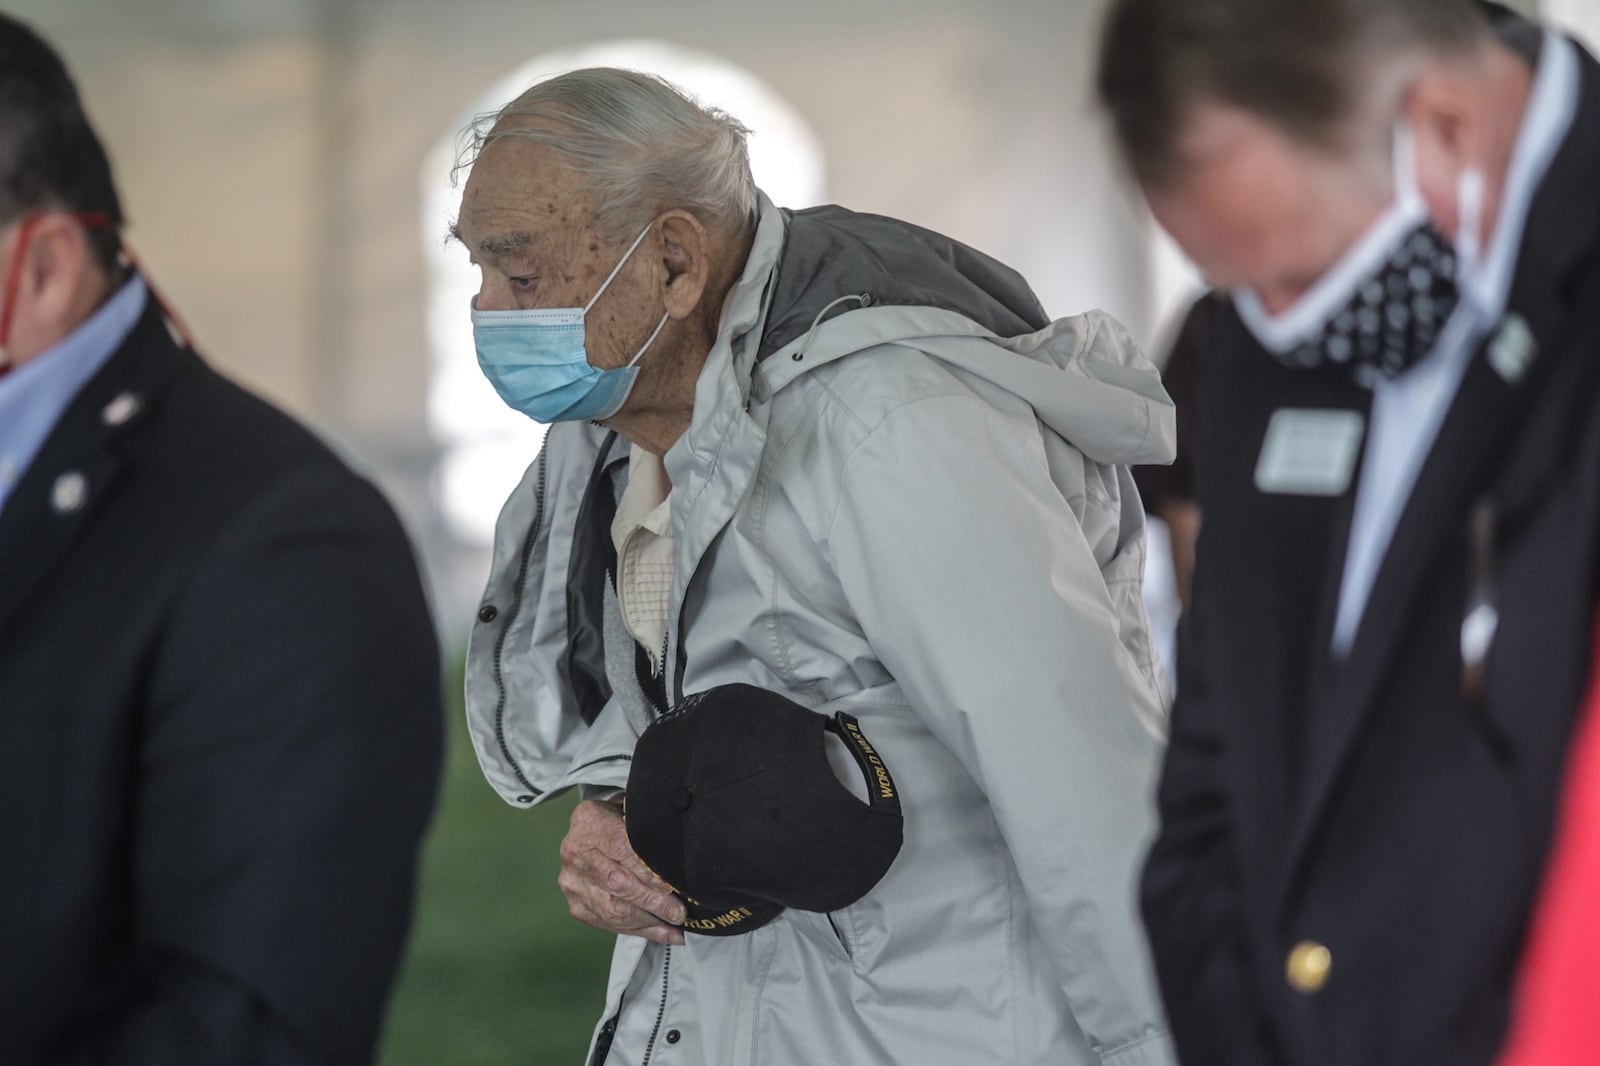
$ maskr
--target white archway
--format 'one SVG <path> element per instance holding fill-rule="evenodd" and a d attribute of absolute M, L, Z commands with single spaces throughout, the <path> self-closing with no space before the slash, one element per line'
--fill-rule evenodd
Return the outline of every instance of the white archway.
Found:
<path fill-rule="evenodd" d="M 1593 0 L 1545 0 L 1540 6 L 1554 24 L 1572 34 L 1592 50 L 1600 49 L 1600 5 Z"/>
<path fill-rule="evenodd" d="M 429 423 L 443 454 L 435 491 L 452 532 L 469 544 L 488 546 L 497 510 L 542 442 L 544 428 L 504 406 L 477 367 L 468 312 L 470 298 L 477 290 L 478 276 L 461 247 L 447 246 L 442 238 L 459 205 L 459 185 L 450 177 L 460 148 L 460 132 L 478 115 L 496 110 L 531 85 L 560 73 L 589 66 L 613 66 L 646 71 L 666 78 L 706 104 L 726 110 L 750 128 L 749 152 L 755 180 L 777 204 L 806 207 L 824 200 L 825 168 L 819 141 L 793 109 L 750 73 L 709 54 L 657 41 L 628 39 L 561 51 L 536 58 L 486 90 L 435 145 L 425 162 L 422 174 L 422 227 L 427 275 L 427 329 L 433 361 L 429 395 Z"/>

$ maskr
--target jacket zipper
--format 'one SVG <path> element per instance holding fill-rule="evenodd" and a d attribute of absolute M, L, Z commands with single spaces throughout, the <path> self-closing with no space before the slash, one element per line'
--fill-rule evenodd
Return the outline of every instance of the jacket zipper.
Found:
<path fill-rule="evenodd" d="M 519 802 L 530 802 L 543 792 L 533 785 L 511 753 L 505 731 L 505 715 L 508 696 L 504 679 L 503 656 L 511 625 L 521 608 L 525 592 L 532 552 L 543 520 L 547 483 L 547 451 L 542 449 L 537 460 L 536 508 L 532 524 L 523 545 L 518 575 L 514 587 L 512 603 L 497 637 L 493 657 L 493 675 L 498 694 L 494 715 L 495 733 L 499 749 L 503 758 L 519 783 L 531 793 L 525 800 L 519 796 Z"/>
<path fill-rule="evenodd" d="M 646 1045 L 645 1051 L 640 1066 L 649 1066 L 653 1054 L 653 1050 L 662 1024 L 667 1006 L 670 975 L 671 945 L 665 947 L 663 958 L 663 975 L 661 999 L 655 1021 Z"/>
<path fill-rule="evenodd" d="M 667 689 L 666 680 L 666 670 L 671 628 L 664 626 L 660 659 L 652 663 L 650 679 L 655 684 L 649 694 L 648 701 L 658 717 L 667 713 L 674 704 Z"/>
<path fill-rule="evenodd" d="M 674 705 L 683 701 L 685 697 L 683 676 L 687 665 L 687 659 L 683 635 L 684 630 L 683 625 L 686 613 L 686 607 L 680 607 L 678 618 L 679 628 L 679 641 L 676 653 L 675 668 L 673 672 L 671 689 L 668 693 L 668 702 Z M 688 582 L 685 582 L 685 603 L 687 602 Z M 663 688 L 667 688 L 665 675 L 663 681 Z M 668 646 L 670 647 L 670 626 Z"/>

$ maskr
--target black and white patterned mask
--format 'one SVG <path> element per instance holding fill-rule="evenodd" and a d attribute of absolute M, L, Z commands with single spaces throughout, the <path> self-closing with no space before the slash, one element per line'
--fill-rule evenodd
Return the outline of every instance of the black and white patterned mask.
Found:
<path fill-rule="evenodd" d="M 1453 244 L 1432 223 L 1429 210 L 1416 189 L 1412 148 L 1404 130 L 1396 135 L 1395 160 L 1397 196 L 1393 204 L 1293 306 L 1275 315 L 1268 314 L 1255 292 L 1241 289 L 1233 296 L 1241 318 L 1262 346 L 1287 367 L 1310 368 L 1330 363 L 1349 366 L 1357 382 L 1368 387 L 1403 372 L 1431 351 L 1461 302 L 1462 277 L 1478 261 L 1478 230 L 1482 199 L 1482 172 L 1467 170 L 1459 180 L 1461 234 Z"/>

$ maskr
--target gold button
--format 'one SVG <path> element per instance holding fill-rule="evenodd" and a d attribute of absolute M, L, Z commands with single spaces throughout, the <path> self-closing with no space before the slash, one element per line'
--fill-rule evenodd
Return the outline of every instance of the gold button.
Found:
<path fill-rule="evenodd" d="M 1286 964 L 1286 974 L 1289 985 L 1297 991 L 1308 994 L 1316 993 L 1325 985 L 1331 971 L 1332 959 L 1331 953 L 1327 947 L 1315 941 L 1302 941 L 1289 952 Z"/>

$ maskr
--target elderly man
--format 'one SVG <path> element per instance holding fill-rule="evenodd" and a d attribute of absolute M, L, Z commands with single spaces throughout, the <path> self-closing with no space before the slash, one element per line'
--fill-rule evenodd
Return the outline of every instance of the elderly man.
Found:
<path fill-rule="evenodd" d="M 1186 1066 L 1472 1064 L 1490 1062 L 1505 1029 L 1509 984 L 1547 844 L 1564 749 L 1589 670 L 1600 515 L 1600 69 L 1574 42 L 1472 0 L 1119 0 L 1111 8 L 1098 80 L 1121 142 L 1157 218 L 1233 301 L 1209 354 L 1201 496 L 1204 519 L 1190 624 L 1181 639 L 1178 696 L 1161 793 L 1162 830 L 1143 878 L 1144 911 L 1179 1049 Z"/>
<path fill-rule="evenodd" d="M 575 784 L 586 788 L 563 849 L 562 885 L 576 917 L 621 934 L 591 1062 L 640 1063 L 1170 1063 L 1134 903 L 1134 867 L 1146 844 L 1165 712 L 1139 594 L 1144 551 L 1141 510 L 1124 463 L 1171 459 L 1171 409 L 1154 372 L 1116 324 L 1099 313 L 1051 323 L 1020 276 L 980 253 L 908 224 L 831 207 L 791 213 L 772 206 L 752 184 L 740 125 L 648 76 L 603 68 L 570 74 L 533 87 L 481 128 L 455 231 L 483 273 L 473 313 L 480 364 L 509 405 L 553 426 L 544 450 L 501 514 L 494 567 L 468 658 L 472 733 L 487 776 L 509 802 L 528 806 Z M 686 694 L 729 682 L 752 683 L 822 710 L 848 709 L 893 769 L 904 809 L 904 847 L 883 881 L 855 905 L 829 914 L 791 911 L 741 936 L 681 931 L 683 904 L 630 853 L 617 807 L 638 732 Z"/>
<path fill-rule="evenodd" d="M 363 1066 L 369 1064 L 410 921 L 416 856 L 438 780 L 442 722 L 438 648 L 408 541 L 384 499 L 292 420 L 219 376 L 203 362 L 121 248 L 122 210 L 108 160 L 60 57 L 26 26 L 0 15 L 0 551 L 0 986 L 0 1060 L 19 1066 Z"/>

